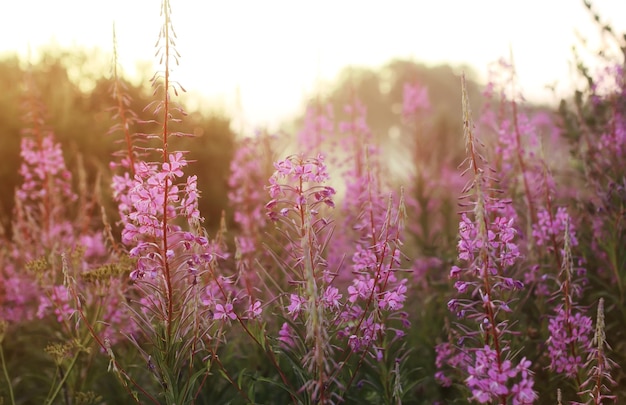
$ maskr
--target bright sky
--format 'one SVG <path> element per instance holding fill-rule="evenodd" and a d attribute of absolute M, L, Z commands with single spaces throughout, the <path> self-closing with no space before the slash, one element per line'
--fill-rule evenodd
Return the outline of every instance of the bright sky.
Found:
<path fill-rule="evenodd" d="M 385 0 L 323 0 L 309 1 L 287 0 L 220 0 L 210 1 L 172 0 L 172 20 L 177 33 L 181 64 L 173 74 L 187 90 L 208 97 L 207 106 L 237 116 L 241 112 L 248 126 L 268 126 L 271 130 L 281 121 L 300 111 L 306 98 L 312 96 L 317 83 L 328 83 L 345 65 L 380 67 L 393 58 L 408 58 L 430 64 L 447 63 L 472 65 L 484 79 L 489 63 L 508 55 L 512 46 L 520 85 L 529 100 L 555 101 L 545 86 L 555 84 L 562 95 L 571 84 L 572 45 L 579 44 L 575 32 L 580 33 L 598 48 L 601 38 L 580 0 Z M 127 74 L 133 75 L 137 61 L 154 61 L 154 47 L 160 27 L 159 10 L 160 0 L 16 0 L 5 2 L 0 20 L 0 51 L 16 51 L 22 54 L 53 42 L 61 46 L 99 47 L 107 52 L 111 50 L 111 26 L 115 20 L 121 62 Z M 620 32 L 626 32 L 626 0 L 594 0 L 595 8 Z M 237 107 L 238 88 L 241 109 Z"/>

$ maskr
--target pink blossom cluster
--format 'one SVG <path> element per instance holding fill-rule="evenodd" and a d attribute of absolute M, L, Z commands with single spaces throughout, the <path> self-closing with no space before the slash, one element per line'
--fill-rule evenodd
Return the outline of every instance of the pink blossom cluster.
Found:
<path fill-rule="evenodd" d="M 27 277 L 21 272 L 16 272 L 14 264 L 4 264 L 2 278 L 2 286 L 0 290 L 0 318 L 8 322 L 18 322 L 33 319 L 37 313 L 28 303 L 37 302 L 42 298 L 39 290 L 35 285 L 31 277 Z"/>
<path fill-rule="evenodd" d="M 355 140 L 361 142 L 355 146 L 361 147 L 367 144 L 371 138 L 371 131 L 367 122 L 367 107 L 358 99 L 349 104 L 344 105 L 344 114 L 348 117 L 337 125 L 340 133 L 352 135 L 352 137 L 345 138 L 346 146 L 351 142 Z M 351 149 L 350 152 L 354 152 Z"/>
<path fill-rule="evenodd" d="M 520 258 L 520 253 L 514 238 L 517 232 L 514 226 L 514 218 L 496 217 L 487 230 L 486 237 L 482 236 L 477 227 L 483 225 L 474 223 L 464 212 L 459 225 L 459 240 L 458 245 L 459 259 L 469 265 L 464 268 L 454 265 L 450 271 L 450 278 L 455 279 L 455 288 L 460 295 L 469 293 L 473 295 L 483 287 L 483 278 L 488 277 L 495 279 L 492 287 L 497 290 L 518 290 L 524 287 L 523 283 L 505 272 Z M 464 314 L 477 303 L 472 300 L 454 300 L 455 311 L 459 306 L 462 310 L 458 315 Z M 491 302 L 495 309 L 509 311 L 508 304 L 504 301 Z M 486 256 L 482 254 L 485 250 L 489 252 Z M 466 304 L 460 305 L 461 301 Z"/>
<path fill-rule="evenodd" d="M 539 150 L 540 142 L 538 134 L 539 126 L 543 119 L 541 115 L 533 116 L 529 116 L 525 113 L 518 113 L 515 119 L 504 119 L 497 124 L 496 133 L 498 141 L 495 147 L 494 154 L 497 158 L 499 162 L 502 176 L 513 175 L 518 172 L 514 169 L 524 170 L 523 174 L 530 181 L 530 176 L 537 176 L 540 172 L 540 167 L 536 163 L 536 151 Z"/>
<path fill-rule="evenodd" d="M 246 294 L 246 290 L 242 290 L 235 283 L 232 277 L 226 277 L 222 275 L 218 275 L 209 280 L 203 290 L 201 298 L 202 305 L 210 311 L 210 319 L 228 322 L 238 319 L 244 319 L 251 320 L 260 318 L 263 311 L 262 302 Z"/>
<path fill-rule="evenodd" d="M 340 315 L 344 326 L 337 335 L 347 339 L 353 351 L 369 350 L 376 340 L 387 334 L 389 320 L 398 320 L 401 327 L 393 330 L 397 337 L 401 337 L 409 324 L 403 309 L 407 296 L 407 280 L 400 276 L 401 239 L 404 235 L 404 196 L 394 202 L 395 195 L 387 190 L 381 166 L 381 151 L 374 145 L 371 131 L 367 123 L 367 110 L 358 100 L 345 108 L 349 119 L 338 124 L 340 131 L 347 135 L 342 145 L 350 158 L 344 160 L 342 177 L 345 185 L 345 196 L 341 209 L 344 230 L 331 250 L 331 263 L 341 263 L 338 279 L 347 285 L 347 306 Z M 373 309 L 380 309 L 385 316 L 379 316 Z M 343 260 L 345 256 L 352 260 Z"/>
<path fill-rule="evenodd" d="M 505 291 L 520 290 L 524 288 L 523 282 L 510 274 L 510 269 L 520 257 L 520 253 L 514 238 L 517 232 L 514 226 L 514 218 L 509 219 L 497 216 L 490 224 L 488 228 L 484 229 L 484 224 L 476 223 L 464 212 L 459 225 L 459 240 L 458 244 L 459 260 L 466 264 L 462 267 L 453 264 L 449 274 L 451 279 L 456 280 L 454 286 L 458 294 L 469 298 L 453 298 L 448 303 L 448 308 L 460 318 L 468 317 L 475 320 L 487 334 L 495 328 L 499 337 L 507 332 L 507 320 L 493 325 L 499 314 L 511 312 L 508 301 L 500 297 L 506 295 Z M 497 210 L 492 211 L 496 214 Z"/>
<path fill-rule="evenodd" d="M 236 251 L 235 256 L 239 283 L 250 297 L 258 295 L 259 276 L 254 267 L 263 263 L 266 255 L 260 254 L 264 234 L 267 230 L 267 218 L 263 207 L 266 201 L 266 193 L 263 187 L 271 173 L 272 156 L 271 149 L 276 137 L 259 131 L 252 137 L 248 137 L 240 140 L 230 165 L 231 172 L 228 181 L 229 188 L 228 197 L 233 213 L 233 219 L 238 228 L 238 232 L 235 238 Z"/>
<path fill-rule="evenodd" d="M 576 298 L 581 295 L 582 289 L 581 284 L 586 281 L 582 271 L 574 272 L 574 264 L 572 249 L 577 244 L 575 233 L 572 229 L 569 216 L 565 212 L 563 222 L 563 242 L 561 270 L 558 279 L 558 291 L 553 295 L 562 302 L 554 306 L 554 313 L 549 316 L 548 325 L 549 337 L 547 343 L 550 362 L 549 368 L 568 377 L 576 380 L 580 385 L 579 372 L 583 369 L 584 361 L 584 355 L 590 348 L 593 325 L 590 317 L 584 314 L 584 309 L 577 304 Z"/>
<path fill-rule="evenodd" d="M 340 308 L 344 304 L 340 301 L 343 296 L 335 286 L 327 286 L 321 297 L 321 303 L 323 308 L 332 311 Z M 295 321 L 298 317 L 307 306 L 308 302 L 305 298 L 297 294 L 290 294 L 290 303 L 287 307 L 287 313 L 292 316 Z"/>
<path fill-rule="evenodd" d="M 45 198 L 59 198 L 68 201 L 73 201 L 77 198 L 71 188 L 71 173 L 67 170 L 60 144 L 55 142 L 51 133 L 39 140 L 27 137 L 22 138 L 21 150 L 22 164 L 19 172 L 23 179 L 23 183 L 17 193 L 17 197 L 24 201 L 36 199 L 41 200 Z"/>
<path fill-rule="evenodd" d="M 524 359 L 514 368 L 509 360 L 503 361 L 502 356 L 509 351 L 505 335 L 511 333 L 506 314 L 512 312 L 507 291 L 524 289 L 523 283 L 510 274 L 512 267 L 520 256 L 519 250 L 514 240 L 516 233 L 514 226 L 514 217 L 509 218 L 496 216 L 492 222 L 488 221 L 489 217 L 498 212 L 498 205 L 487 207 L 484 216 L 479 215 L 477 219 L 488 223 L 477 223 L 473 222 L 464 214 L 459 226 L 460 239 L 458 246 L 460 260 L 467 265 L 463 268 L 454 265 L 450 272 L 450 277 L 456 280 L 455 287 L 459 295 L 470 295 L 470 298 L 453 299 L 447 305 L 461 318 L 474 319 L 481 333 L 469 332 L 468 337 L 476 336 L 487 342 L 493 342 L 483 348 L 471 351 L 474 365 L 468 365 L 467 371 L 469 376 L 465 383 L 472 391 L 475 400 L 481 403 L 486 403 L 501 397 L 512 397 L 515 403 L 532 403 L 536 396 L 532 391 L 532 379 L 527 371 L 522 372 L 522 382 L 510 388 L 505 387 L 506 382 L 517 375 L 517 368 L 529 369 L 530 362 Z M 488 372 L 485 368 L 487 364 L 492 368 L 497 366 L 496 371 Z M 500 351 L 495 351 L 494 345 Z"/>
<path fill-rule="evenodd" d="M 334 204 L 333 197 L 336 191 L 330 186 L 315 185 L 315 183 L 322 183 L 330 179 L 323 155 L 319 154 L 317 157 L 305 159 L 303 156 L 293 155 L 274 164 L 275 171 L 269 181 L 268 191 L 272 200 L 265 205 L 268 217 L 274 221 L 280 217 L 285 217 L 292 213 L 303 215 L 307 208 L 312 215 L 317 215 L 319 211 L 318 207 L 322 204 L 332 208 Z M 307 183 L 314 183 L 311 187 L 307 187 Z M 277 206 L 281 206 L 280 210 L 276 210 Z"/>
<path fill-rule="evenodd" d="M 335 236 L 335 242 L 329 248 L 329 263 L 338 268 L 338 278 L 343 282 L 349 282 L 352 278 L 352 266 L 345 259 L 356 253 L 357 247 L 361 242 L 367 244 L 371 242 L 371 226 L 372 218 L 369 214 L 374 216 L 373 223 L 384 223 L 384 218 L 387 208 L 380 183 L 382 175 L 379 162 L 380 150 L 375 146 L 371 131 L 367 122 L 367 112 L 365 106 L 358 100 L 354 100 L 352 104 L 348 104 L 344 108 L 347 118 L 338 124 L 338 128 L 342 136 L 338 146 L 343 156 L 337 163 L 337 169 L 341 174 L 342 185 L 345 190 L 344 197 L 340 206 L 341 226 L 344 231 Z M 361 241 L 361 237 L 365 237 L 365 241 Z"/>
<path fill-rule="evenodd" d="M 175 249 L 179 247 L 192 255 L 188 260 L 176 267 L 187 267 L 188 272 L 193 275 L 193 268 L 211 257 L 207 252 L 191 254 L 193 245 L 208 248 L 208 240 L 205 236 L 182 230 L 180 226 L 173 223 L 176 218 L 185 218 L 192 228 L 202 220 L 199 213 L 197 202 L 199 196 L 196 176 L 189 176 L 183 184 L 179 179 L 183 177 L 183 169 L 188 163 L 181 152 L 170 153 L 167 161 L 161 164 L 140 162 L 135 166 L 135 177 L 131 180 L 126 176 L 118 178 L 114 185 L 115 195 L 120 197 L 120 211 L 125 213 L 121 220 L 124 225 L 122 233 L 122 241 L 131 247 L 130 256 L 138 258 L 137 267 L 131 274 L 132 279 L 147 277 L 153 278 L 162 273 L 166 261 L 172 261 L 175 256 Z M 157 241 L 170 237 L 170 242 L 164 251 Z M 125 195 L 117 194 L 127 188 Z"/>
<path fill-rule="evenodd" d="M 615 121 L 611 130 L 602 134 L 597 145 L 602 161 L 600 162 L 606 165 L 611 165 L 620 160 L 626 158 L 626 117 L 618 115 L 614 119 Z"/>
<path fill-rule="evenodd" d="M 409 324 L 405 314 L 402 310 L 407 297 L 407 279 L 397 277 L 400 264 L 400 251 L 391 246 L 393 241 L 384 241 L 385 246 L 379 246 L 373 249 L 365 249 L 359 244 L 353 258 L 353 279 L 347 290 L 347 307 L 341 312 L 341 318 L 345 326 L 339 335 L 347 337 L 351 348 L 356 351 L 369 348 L 379 335 L 385 335 L 387 328 L 387 318 L 382 318 L 372 309 L 377 308 L 393 317 L 401 320 L 402 328 L 408 328 Z M 396 336 L 401 338 L 405 332 L 401 329 L 394 329 Z M 352 326 L 355 322 L 360 327 L 355 330 Z"/>
<path fill-rule="evenodd" d="M 268 191 L 271 199 L 265 206 L 267 218 L 278 224 L 283 224 L 287 227 L 289 238 L 287 248 L 290 256 L 289 260 L 301 267 L 303 251 L 300 241 L 310 229 L 312 233 L 309 248 L 314 249 L 319 249 L 322 237 L 330 223 L 326 210 L 334 208 L 334 197 L 336 193 L 335 188 L 323 184 L 330 179 L 324 155 L 320 154 L 312 158 L 306 158 L 301 155 L 292 155 L 283 160 L 274 163 L 275 170 L 269 181 Z M 316 268 L 316 278 L 322 273 L 325 279 L 330 279 L 325 262 L 321 261 L 322 257 L 318 255 L 320 262 L 315 264 L 320 268 Z M 304 280 L 305 276 L 302 272 L 298 276 L 298 280 Z"/>
<path fill-rule="evenodd" d="M 55 285 L 52 289 L 49 297 L 45 296 L 41 298 L 37 312 L 37 316 L 41 319 L 46 315 L 48 309 L 52 308 L 58 322 L 61 323 L 68 321 L 74 312 L 73 305 L 73 299 L 70 295 L 67 287 L 60 285 Z"/>
<path fill-rule="evenodd" d="M 337 281 L 336 274 L 328 268 L 328 262 L 316 253 L 315 271 L 318 282 L 319 295 L 315 304 L 329 313 L 339 314 L 334 326 L 338 328 L 338 337 L 345 339 L 352 351 L 368 350 L 378 338 L 387 332 L 386 317 L 381 318 L 380 313 L 395 314 L 406 328 L 407 322 L 402 312 L 407 292 L 406 279 L 396 276 L 400 264 L 398 207 L 393 210 L 383 212 L 378 228 L 366 227 L 366 220 L 356 227 L 366 238 L 354 242 L 351 270 L 352 276 L 345 291 L 333 283 Z M 295 155 L 275 164 L 276 171 L 270 180 L 269 192 L 273 198 L 266 206 L 269 218 L 287 224 L 300 237 L 306 237 L 302 227 L 307 215 L 311 216 L 314 232 L 308 239 L 316 246 L 324 240 L 323 230 L 329 222 L 318 207 L 334 207 L 333 197 L 335 189 L 319 184 L 330 179 L 322 156 L 306 159 Z M 291 293 L 286 311 L 295 322 L 304 313 L 311 310 L 311 297 L 303 289 L 301 293 Z M 293 262 L 299 264 L 303 262 L 301 246 L 294 243 L 290 248 Z M 286 323 L 280 331 L 280 340 L 286 344 L 291 344 L 293 337 L 286 336 L 292 327 Z M 404 333 L 399 330 L 395 330 L 399 337 Z M 303 273 L 300 280 L 307 278 Z M 368 246 L 366 237 L 371 240 Z M 377 241 L 371 246 L 372 239 Z"/>
<path fill-rule="evenodd" d="M 534 382 L 530 370 L 531 362 L 523 357 L 516 366 L 508 359 L 503 360 L 499 358 L 500 354 L 487 345 L 482 348 L 475 349 L 473 363 L 467 367 L 468 375 L 466 383 L 472 394 L 471 399 L 481 404 L 499 401 L 503 398 L 510 398 L 513 405 L 533 404 L 538 398 L 537 394 L 533 389 Z"/>
<path fill-rule="evenodd" d="M 44 246 L 51 248 L 52 244 L 70 246 L 73 242 L 74 231 L 67 215 L 68 203 L 76 202 L 77 196 L 72 190 L 71 179 L 71 174 L 66 167 L 61 146 L 50 133 L 38 140 L 30 137 L 22 137 L 21 150 L 22 162 L 19 172 L 23 179 L 22 185 L 16 192 L 16 197 L 20 202 L 19 207 L 25 211 L 18 214 L 18 221 L 15 226 L 20 238 L 27 240 L 34 237 L 28 229 L 29 225 L 19 219 L 21 214 L 39 222 L 42 233 L 36 237 L 42 240 Z M 34 259 L 37 255 L 34 251 L 30 259 Z"/>
<path fill-rule="evenodd" d="M 244 254 L 253 253 L 256 249 L 261 230 L 265 227 L 266 219 L 263 209 L 266 198 L 265 192 L 257 185 L 265 183 L 266 178 L 261 178 L 267 170 L 264 166 L 266 160 L 259 157 L 264 155 L 264 143 L 271 142 L 269 138 L 258 133 L 255 137 L 242 139 L 230 164 L 231 173 L 228 182 L 229 188 L 228 199 L 234 210 L 234 221 L 239 227 L 241 231 L 238 237 L 240 253 Z"/>
<path fill-rule="evenodd" d="M 453 381 L 446 372 L 442 371 L 447 368 L 451 370 L 466 370 L 470 363 L 471 358 L 465 350 L 459 350 L 449 342 L 444 342 L 435 346 L 436 357 L 435 364 L 437 370 L 434 375 L 435 379 L 442 387 L 452 387 Z"/>
<path fill-rule="evenodd" d="M 428 112 L 431 108 L 429 97 L 428 88 L 417 83 L 405 83 L 403 87 L 403 108 L 402 112 L 405 119 L 409 119 L 414 116 L 419 112 Z"/>
<path fill-rule="evenodd" d="M 72 176 L 65 163 L 61 144 L 55 140 L 54 133 L 42 129 L 43 119 L 35 118 L 37 111 L 30 111 L 26 114 L 32 121 L 32 128 L 25 130 L 21 143 L 21 153 L 22 161 L 19 171 L 23 181 L 16 191 L 16 205 L 13 223 L 13 238 L 10 248 L 12 262 L 6 264 L 2 273 L 6 294 L 4 298 L 0 317 L 13 321 L 30 319 L 34 316 L 42 318 L 53 312 L 59 321 L 66 320 L 74 313 L 74 298 L 70 295 L 67 284 L 63 282 L 57 260 L 59 254 L 82 245 L 84 249 L 77 271 L 82 272 L 99 263 L 106 254 L 101 233 L 89 227 L 79 226 L 78 217 L 72 211 L 72 205 L 78 198 L 72 187 Z M 25 263 L 49 257 L 38 271 L 37 277 L 25 271 Z M 28 309 L 27 302 L 39 303 L 36 312 Z M 84 292 L 85 300 L 93 300 L 92 292 Z"/>
<path fill-rule="evenodd" d="M 335 189 L 323 184 L 330 179 L 323 155 L 319 154 L 315 157 L 306 158 L 302 155 L 293 155 L 274 163 L 275 171 L 269 181 L 268 191 L 271 199 L 266 205 L 267 215 L 283 236 L 285 247 L 279 260 L 285 270 L 286 281 L 290 291 L 286 304 L 283 299 L 283 312 L 293 321 L 284 323 L 278 334 L 278 340 L 283 348 L 293 350 L 299 347 L 303 351 L 300 365 L 313 375 L 300 386 L 311 398 L 323 402 L 328 386 L 323 381 L 328 367 L 324 367 L 334 350 L 329 341 L 332 314 L 338 305 L 342 295 L 332 286 L 333 276 L 324 257 L 324 247 L 329 241 L 330 209 L 334 208 Z"/>
<path fill-rule="evenodd" d="M 545 208 L 540 210 L 537 214 L 537 220 L 533 225 L 532 233 L 537 245 L 545 245 L 548 249 L 552 248 L 553 242 L 558 242 L 559 245 L 562 245 L 563 236 L 565 232 L 566 223 L 570 222 L 569 231 L 569 235 L 571 246 L 574 247 L 578 245 L 575 229 L 571 224 L 572 221 L 566 207 L 558 207 L 554 216 Z"/>
<path fill-rule="evenodd" d="M 458 258 L 461 265 L 453 265 L 450 271 L 450 278 L 455 281 L 456 297 L 448 301 L 448 308 L 469 325 L 459 324 L 458 330 L 462 335 L 459 340 L 457 350 L 464 352 L 470 359 L 465 365 L 465 384 L 472 394 L 471 399 L 480 403 L 498 402 L 502 403 L 529 404 L 537 399 L 530 370 L 531 362 L 523 357 L 516 365 L 509 356 L 513 350 L 510 346 L 510 336 L 514 333 L 511 329 L 508 314 L 512 312 L 511 304 L 516 290 L 522 290 L 524 286 L 515 271 L 517 262 L 521 256 L 516 240 L 517 231 L 515 225 L 518 216 L 506 201 L 495 198 L 492 192 L 494 179 L 486 176 L 485 160 L 479 153 L 480 144 L 474 135 L 465 83 L 463 78 L 463 100 L 468 172 L 473 172 L 473 177 L 464 191 L 474 199 L 465 205 L 474 209 L 462 215 L 459 225 Z M 440 363 L 445 359 L 455 360 L 455 356 L 445 352 Z M 440 376 L 439 380 L 447 383 L 446 376 Z"/>
<path fill-rule="evenodd" d="M 550 369 L 558 373 L 564 374 L 570 378 L 575 378 L 584 365 L 585 361 L 584 355 L 589 349 L 593 328 L 592 319 L 588 316 L 578 312 L 568 314 L 562 304 L 555 309 L 556 315 L 550 317 L 548 327 L 550 337 L 547 342 L 548 356 L 550 360 Z"/>
<path fill-rule="evenodd" d="M 137 242 L 142 238 L 161 239 L 164 235 L 164 229 L 167 233 L 169 225 L 164 228 L 163 222 L 176 217 L 190 212 L 189 220 L 199 219 L 199 214 L 193 207 L 189 210 L 185 204 L 180 209 L 175 205 L 181 201 L 181 192 L 193 193 L 197 196 L 195 185 L 195 179 L 191 179 L 187 186 L 191 185 L 190 191 L 185 187 L 181 188 L 175 181 L 184 175 L 182 169 L 188 164 L 180 151 L 169 155 L 168 161 L 160 165 L 141 162 L 135 167 L 136 173 L 128 193 L 128 198 L 131 205 L 129 213 L 123 218 L 124 228 L 122 232 L 122 241 L 129 245 Z M 186 204 L 194 204 L 194 200 L 189 200 Z"/>
<path fill-rule="evenodd" d="M 300 150 L 307 151 L 310 153 L 319 153 L 326 141 L 331 140 L 335 132 L 334 123 L 334 116 L 331 104 L 324 105 L 320 105 L 316 103 L 312 103 L 306 109 L 303 126 L 302 130 L 297 134 L 297 140 Z"/>

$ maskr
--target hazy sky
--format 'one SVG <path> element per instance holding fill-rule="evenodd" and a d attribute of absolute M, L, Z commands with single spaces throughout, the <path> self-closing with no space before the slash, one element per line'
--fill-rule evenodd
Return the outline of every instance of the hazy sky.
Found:
<path fill-rule="evenodd" d="M 188 90 L 208 96 L 211 106 L 235 115 L 238 87 L 244 117 L 249 125 L 274 125 L 282 119 L 300 110 L 305 99 L 313 94 L 317 82 L 329 82 L 345 65 L 380 67 L 393 58 L 408 58 L 431 64 L 446 63 L 469 64 L 484 77 L 489 63 L 509 54 L 509 48 L 513 49 L 520 84 L 528 99 L 547 101 L 554 99 L 544 86 L 555 83 L 562 93 L 571 83 L 572 45 L 578 44 L 576 32 L 589 39 L 594 47 L 601 46 L 601 38 L 580 0 L 407 0 L 403 1 L 331 0 L 304 1 L 290 0 L 172 0 L 174 27 L 178 35 L 178 49 L 182 56 L 180 65 L 173 74 Z M 159 29 L 159 0 L 21 0 L 5 2 L 0 20 L 0 51 L 19 51 L 22 55 L 52 41 L 61 46 L 77 45 L 111 50 L 111 26 L 115 20 L 121 61 L 127 74 L 132 75 L 137 61 L 153 61 L 155 43 Z M 595 0 L 595 8 L 621 32 L 626 31 L 626 0 Z"/>

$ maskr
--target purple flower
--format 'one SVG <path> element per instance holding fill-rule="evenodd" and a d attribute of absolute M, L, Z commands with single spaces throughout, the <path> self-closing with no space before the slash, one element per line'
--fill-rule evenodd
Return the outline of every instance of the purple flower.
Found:
<path fill-rule="evenodd" d="M 293 331 L 292 329 L 287 322 L 284 322 L 281 327 L 279 331 L 279 335 L 278 339 L 284 347 L 292 348 L 295 347 L 295 343 L 293 337 Z"/>
<path fill-rule="evenodd" d="M 229 318 L 234 321 L 237 317 L 235 313 L 233 311 L 233 306 L 231 303 L 227 303 L 224 305 L 218 303 L 215 307 L 214 318 L 216 320 L 221 320 L 219 319 L 225 320 Z"/>
<path fill-rule="evenodd" d="M 248 309 L 249 317 L 252 318 L 260 318 L 262 311 L 262 306 L 261 302 L 257 300 L 253 304 L 252 303 Z"/>
<path fill-rule="evenodd" d="M 403 89 L 403 116 L 406 118 L 414 117 L 419 110 L 426 111 L 430 110 L 430 102 L 427 88 L 415 83 L 405 83 Z"/>
<path fill-rule="evenodd" d="M 389 291 L 385 292 L 383 298 L 380 300 L 379 305 L 382 309 L 388 309 L 392 311 L 400 310 L 403 306 L 403 303 L 406 299 L 406 295 L 407 289 L 404 282 L 394 290 Z"/>
<path fill-rule="evenodd" d="M 501 398 L 506 396 L 513 395 L 513 401 L 517 404 L 526 404 L 534 402 L 536 395 L 532 390 L 533 383 L 528 368 L 531 364 L 527 359 L 523 358 L 518 366 L 514 366 L 510 360 L 499 360 L 496 351 L 487 346 L 474 351 L 475 358 L 473 364 L 468 365 L 467 369 L 468 375 L 466 382 L 472 393 L 472 399 L 480 403 L 486 403 L 497 401 Z M 521 378 L 520 381 L 514 385 L 515 390 L 509 388 L 510 380 L 515 379 L 519 374 Z"/>
<path fill-rule="evenodd" d="M 459 317 L 474 321 L 478 330 L 473 332 L 468 326 L 458 326 L 463 336 L 459 336 L 459 351 L 466 353 L 469 359 L 465 364 L 465 384 L 472 394 L 471 399 L 480 403 L 517 401 L 524 401 L 528 394 L 526 387 L 532 387 L 528 371 L 523 373 L 507 356 L 511 351 L 506 336 L 511 333 L 508 322 L 503 318 L 507 312 L 511 312 L 509 305 L 511 298 L 510 291 L 524 284 L 512 277 L 513 266 L 521 255 L 515 241 L 516 231 L 514 227 L 517 215 L 507 202 L 494 198 L 494 181 L 486 174 L 489 170 L 479 152 L 480 142 L 475 138 L 464 76 L 462 82 L 464 123 L 468 168 L 466 172 L 473 173 L 473 178 L 464 191 L 466 195 L 475 197 L 468 205 L 474 208 L 462 214 L 459 226 L 458 258 L 461 265 L 452 267 L 449 278 L 455 279 L 456 293 L 471 296 L 463 298 L 452 298 L 447 307 Z M 476 341 L 488 343 L 475 349 L 469 345 Z M 522 367 L 525 371 L 529 364 L 524 358 Z M 516 392 L 511 391 L 514 384 L 519 384 Z M 521 372 L 522 381 L 516 378 Z"/>
<path fill-rule="evenodd" d="M 303 128 L 298 135 L 298 144 L 301 150 L 315 151 L 316 152 L 320 150 L 323 143 L 334 136 L 334 127 L 332 106 L 330 103 L 325 106 L 320 106 L 316 104 L 309 105 L 306 110 Z"/>
<path fill-rule="evenodd" d="M 459 349 L 448 342 L 438 344 L 435 348 L 436 354 L 435 364 L 437 371 L 435 375 L 435 378 L 442 386 L 447 387 L 452 385 L 452 379 L 443 369 L 458 370 L 465 370 L 471 360 L 467 353 L 464 351 Z"/>
<path fill-rule="evenodd" d="M 182 177 L 184 173 L 181 169 L 187 165 L 187 161 L 183 157 L 183 155 L 180 151 L 175 153 L 169 154 L 169 162 L 163 163 L 162 166 L 162 173 L 168 177 L 172 178 L 177 177 Z"/>
<path fill-rule="evenodd" d="M 37 315 L 39 318 L 43 318 L 49 308 L 53 308 L 54 314 L 56 315 L 58 323 L 62 323 L 70 319 L 75 311 L 70 304 L 73 302 L 68 289 L 62 285 L 55 285 L 52 289 L 50 297 L 42 296 L 40 299 L 40 303 L 38 308 Z"/>
<path fill-rule="evenodd" d="M 306 299 L 296 294 L 291 294 L 290 297 L 290 303 L 288 307 L 287 307 L 289 315 L 293 315 L 294 319 L 296 319 L 306 304 Z"/>
<path fill-rule="evenodd" d="M 546 245 L 549 249 L 552 248 L 552 237 L 557 241 L 562 241 L 566 227 L 566 223 L 569 223 L 569 233 L 570 243 L 572 247 L 577 246 L 578 242 L 576 238 L 575 228 L 571 225 L 572 223 L 571 219 L 565 207 L 558 207 L 554 217 L 545 209 L 543 209 L 537 213 L 537 222 L 533 224 L 533 229 L 532 233 L 538 245 Z"/>
<path fill-rule="evenodd" d="M 340 308 L 340 302 L 342 295 L 337 288 L 332 286 L 328 286 L 325 291 L 323 296 L 323 300 L 327 308 Z"/>
<path fill-rule="evenodd" d="M 548 340 L 548 350 L 547 354 L 550 359 L 550 369 L 558 373 L 563 373 L 570 378 L 575 377 L 584 364 L 584 360 L 582 355 L 588 348 L 591 340 L 593 327 L 591 318 L 578 312 L 567 314 L 562 305 L 559 305 L 556 310 L 556 315 L 551 316 L 549 320 L 548 329 L 550 336 Z"/>

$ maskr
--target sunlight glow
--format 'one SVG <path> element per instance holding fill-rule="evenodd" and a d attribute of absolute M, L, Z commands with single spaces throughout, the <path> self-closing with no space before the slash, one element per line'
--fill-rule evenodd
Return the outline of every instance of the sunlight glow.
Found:
<path fill-rule="evenodd" d="M 299 112 L 307 98 L 312 96 L 320 84 L 330 82 L 342 68 L 349 65 L 378 67 L 395 58 L 407 58 L 430 64 L 469 64 L 484 81 L 489 63 L 509 55 L 509 49 L 513 49 L 520 85 L 529 100 L 553 103 L 557 98 L 545 87 L 555 85 L 557 97 L 571 87 L 572 46 L 578 43 L 576 31 L 595 49 L 601 46 L 601 37 L 581 2 L 567 0 L 511 2 L 488 0 L 472 2 L 458 0 L 430 1 L 334 1 L 298 2 L 282 0 L 260 1 L 235 0 L 218 2 L 173 1 L 173 22 L 179 38 L 178 49 L 182 56 L 181 65 L 175 73 L 188 90 L 207 99 L 202 105 L 234 115 L 241 113 L 248 124 L 275 127 L 282 121 Z M 120 59 L 128 76 L 137 77 L 141 72 L 138 61 L 150 67 L 160 23 L 157 0 L 105 1 L 58 0 L 53 2 L 41 0 L 12 1 L 5 9 L 5 21 L 0 26 L 0 52 L 17 52 L 24 56 L 44 45 L 96 47 L 110 53 L 112 22 L 116 24 Z M 625 30 L 626 24 L 614 17 L 626 15 L 626 2 L 598 0 L 593 4 L 605 19 L 619 30 Z M 238 112 L 238 93 L 242 111 Z"/>

